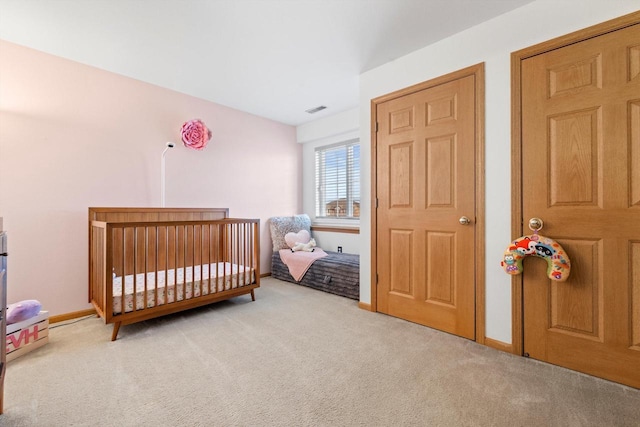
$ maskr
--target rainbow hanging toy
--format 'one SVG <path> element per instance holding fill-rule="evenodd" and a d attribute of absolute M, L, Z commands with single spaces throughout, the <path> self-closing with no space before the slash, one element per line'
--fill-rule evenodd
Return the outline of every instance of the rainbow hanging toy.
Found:
<path fill-rule="evenodd" d="M 561 245 L 554 240 L 534 233 L 533 235 L 523 236 L 517 239 L 505 250 L 501 264 L 506 273 L 513 275 L 519 274 L 523 272 L 523 259 L 528 256 L 535 256 L 547 260 L 547 275 L 551 280 L 560 281 L 565 281 L 569 277 L 571 268 L 569 258 Z"/>

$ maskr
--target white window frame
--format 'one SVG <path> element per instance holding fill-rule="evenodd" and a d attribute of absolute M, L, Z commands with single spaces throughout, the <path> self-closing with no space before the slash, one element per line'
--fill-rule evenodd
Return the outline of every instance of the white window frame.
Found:
<path fill-rule="evenodd" d="M 360 191 L 360 143 L 359 138 L 355 138 L 338 143 L 315 148 L 314 158 L 315 176 L 315 219 L 314 223 L 322 223 L 335 225 L 340 224 L 357 226 L 359 223 L 359 216 L 354 216 L 354 201 L 360 203 L 361 198 Z M 327 189 L 326 162 L 326 154 L 330 152 L 343 149 L 346 150 L 347 163 L 343 172 L 345 175 L 345 206 L 347 211 L 345 216 L 329 215 L 326 210 L 327 203 L 332 199 L 339 200 L 343 198 L 338 195 L 330 196 Z M 358 154 L 357 158 L 354 156 L 354 147 L 358 147 Z M 330 177 L 334 179 L 340 178 L 337 176 Z M 361 205 L 360 210 L 357 215 L 361 215 Z"/>

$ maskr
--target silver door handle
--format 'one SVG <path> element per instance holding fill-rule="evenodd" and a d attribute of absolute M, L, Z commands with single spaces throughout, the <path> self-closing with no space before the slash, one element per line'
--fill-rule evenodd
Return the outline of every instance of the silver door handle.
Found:
<path fill-rule="evenodd" d="M 466 216 L 462 216 L 461 218 L 460 216 L 459 223 L 462 225 L 467 225 L 471 224 L 471 220 L 467 217 Z"/>
<path fill-rule="evenodd" d="M 530 219 L 528 224 L 529 228 L 533 231 L 538 231 L 542 229 L 544 224 L 542 220 L 542 219 L 533 217 L 535 218 Z"/>

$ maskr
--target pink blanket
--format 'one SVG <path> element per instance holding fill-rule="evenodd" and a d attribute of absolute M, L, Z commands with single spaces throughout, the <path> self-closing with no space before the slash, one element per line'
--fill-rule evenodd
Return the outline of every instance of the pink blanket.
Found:
<path fill-rule="evenodd" d="M 300 281 L 309 268 L 313 263 L 317 259 L 327 256 L 326 252 L 319 248 L 314 248 L 316 249 L 312 252 L 299 251 L 293 252 L 289 249 L 281 249 L 279 252 L 281 258 L 283 262 L 288 268 L 292 276 L 296 281 Z"/>

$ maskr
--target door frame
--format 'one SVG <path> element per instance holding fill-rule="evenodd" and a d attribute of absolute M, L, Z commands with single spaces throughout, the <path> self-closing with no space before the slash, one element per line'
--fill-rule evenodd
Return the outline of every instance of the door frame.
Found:
<path fill-rule="evenodd" d="M 485 195 L 484 158 L 485 136 L 484 126 L 485 118 L 485 66 L 483 62 L 385 95 L 372 99 L 370 104 L 371 112 L 371 235 L 371 311 L 377 312 L 377 236 L 378 232 L 376 211 L 377 185 L 377 105 L 401 97 L 446 83 L 469 76 L 475 77 L 475 156 L 475 228 L 476 236 L 474 248 L 475 254 L 475 341 L 484 345 L 485 339 L 485 250 L 483 237 L 485 233 Z"/>
<path fill-rule="evenodd" d="M 522 60 L 541 54 L 640 23 L 640 12 L 635 12 L 556 38 L 511 53 L 511 186 L 512 190 L 511 205 L 511 230 L 512 240 L 522 236 L 524 232 L 524 225 L 522 205 L 523 200 L 522 189 L 522 111 L 521 107 L 522 97 L 521 89 L 522 77 Z M 524 317 L 523 280 L 522 275 L 512 275 L 511 283 L 512 305 L 512 353 L 520 355 L 524 355 Z"/>

